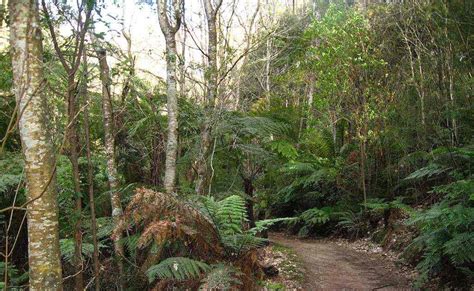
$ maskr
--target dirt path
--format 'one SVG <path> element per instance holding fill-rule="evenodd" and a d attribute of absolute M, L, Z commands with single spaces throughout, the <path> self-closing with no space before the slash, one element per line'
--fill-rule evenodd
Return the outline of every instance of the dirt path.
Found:
<path fill-rule="evenodd" d="M 293 249 L 298 255 L 306 269 L 304 290 L 319 290 L 323 289 L 328 290 L 354 289 L 363 290 L 392 290 L 409 289 L 409 281 L 396 271 L 396 267 L 391 261 L 383 260 L 382 256 L 374 255 L 358 251 L 338 245 L 326 240 L 302 240 L 277 234 L 271 234 L 269 239 L 273 242 Z"/>

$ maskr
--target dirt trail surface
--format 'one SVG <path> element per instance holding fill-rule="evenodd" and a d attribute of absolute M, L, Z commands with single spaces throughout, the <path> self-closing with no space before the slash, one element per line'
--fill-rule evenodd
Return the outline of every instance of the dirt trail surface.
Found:
<path fill-rule="evenodd" d="M 391 290 L 410 289 L 409 281 L 403 276 L 396 271 L 397 267 L 391 262 L 380 256 L 354 250 L 347 247 L 338 245 L 330 240 L 302 240 L 295 238 L 273 233 L 269 237 L 272 242 L 293 249 L 298 255 L 306 270 L 304 288 L 304 290 L 319 290 L 323 289 L 328 290 Z"/>

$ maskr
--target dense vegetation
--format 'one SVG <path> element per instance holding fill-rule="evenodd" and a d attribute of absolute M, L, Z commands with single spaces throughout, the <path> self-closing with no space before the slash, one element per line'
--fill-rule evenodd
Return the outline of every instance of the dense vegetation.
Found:
<path fill-rule="evenodd" d="M 48 130 L 54 144 L 60 247 L 64 284 L 73 286 L 134 289 L 184 287 L 196 289 L 256 288 L 254 278 L 262 278 L 255 253 L 265 242 L 265 229 L 273 226 L 303 236 L 341 236 L 352 239 L 368 237 L 387 248 L 403 252 L 403 258 L 419 269 L 418 286 L 466 287 L 474 283 L 474 122 L 473 81 L 474 1 L 426 1 L 416 0 L 388 4 L 374 3 L 366 7 L 335 1 L 319 1 L 299 9 L 288 9 L 269 25 L 251 18 L 249 32 L 257 22 L 243 54 L 226 39 L 225 24 L 217 21 L 216 52 L 212 53 L 212 31 L 209 27 L 207 62 L 196 65 L 168 43 L 181 27 L 182 2 L 169 1 L 168 30 L 161 28 L 167 40 L 167 66 L 175 69 L 173 79 L 149 78 L 138 71 L 129 35 L 124 28 L 123 37 L 128 40 L 128 51 L 117 47 L 101 33 L 93 33 L 104 3 L 84 0 L 79 9 L 63 4 L 43 3 L 39 17 L 43 34 L 44 94 L 48 110 Z M 0 55 L 0 120 L 1 144 L 0 161 L 1 244 L 4 261 L 0 266 L 5 285 L 19 287 L 28 285 L 28 238 L 25 220 L 28 201 L 20 131 L 16 119 L 20 114 L 13 93 L 12 55 L 7 47 Z M 206 14 L 215 24 L 220 5 L 208 0 Z M 71 35 L 60 35 L 60 27 L 72 22 L 79 24 Z M 203 80 L 195 80 L 187 70 L 203 70 Z M 177 106 L 176 128 L 171 121 L 174 101 Z M 175 146 L 169 137 L 173 127 L 177 134 Z M 108 71 L 107 53 L 116 60 Z"/>

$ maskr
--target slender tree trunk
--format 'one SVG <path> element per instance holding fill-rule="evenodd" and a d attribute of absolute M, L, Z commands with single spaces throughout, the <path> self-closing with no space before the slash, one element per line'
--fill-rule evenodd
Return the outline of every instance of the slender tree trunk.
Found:
<path fill-rule="evenodd" d="M 177 54 L 175 37 L 173 36 L 166 37 L 167 81 L 167 101 L 168 123 L 165 167 L 164 188 L 167 193 L 175 193 L 176 169 L 176 160 L 178 145 L 178 107 L 177 96 L 176 73 L 176 66 Z"/>
<path fill-rule="evenodd" d="M 186 29 L 182 29 L 184 30 L 181 30 L 182 34 L 182 42 L 181 49 L 180 58 L 178 66 L 179 74 L 179 97 L 181 98 L 185 98 L 186 90 L 186 49 L 187 33 Z M 184 27 L 186 27 L 185 22 L 185 16 L 184 6 L 183 9 L 183 23 Z"/>
<path fill-rule="evenodd" d="M 365 134 L 361 134 L 360 149 L 360 181 L 362 189 L 363 195 L 364 208 L 366 208 L 367 200 L 367 196 L 366 175 L 366 147 Z"/>
<path fill-rule="evenodd" d="M 59 246 L 58 215 L 55 174 L 55 155 L 48 125 L 47 100 L 43 90 L 44 81 L 42 39 L 37 2 L 33 0 L 26 1 L 18 0 L 10 0 L 10 37 L 12 52 L 13 79 L 16 99 L 18 106 L 19 128 L 25 162 L 25 169 L 27 185 L 27 198 L 30 202 L 27 207 L 28 229 L 29 278 L 29 290 L 62 290 L 62 275 Z"/>
<path fill-rule="evenodd" d="M 107 55 L 105 49 L 98 49 L 96 53 L 99 60 L 100 73 L 100 77 L 102 84 L 102 102 L 104 122 L 105 140 L 105 147 L 107 162 L 107 168 L 108 178 L 111 194 L 112 217 L 115 224 L 119 223 L 123 212 L 121 202 L 120 194 L 118 191 L 119 183 L 118 173 L 115 158 L 115 143 L 113 121 L 113 113 L 111 93 L 110 88 L 111 82 L 108 63 L 107 62 Z M 121 278 L 123 278 L 123 263 L 122 258 L 124 254 L 123 247 L 119 241 L 121 240 L 121 236 L 117 235 L 114 240 L 114 246 L 117 257 L 117 261 Z"/>
<path fill-rule="evenodd" d="M 183 2 L 178 0 L 172 1 L 169 4 L 173 10 L 174 20 L 175 24 L 173 25 L 168 18 L 168 7 L 166 1 L 162 0 L 157 0 L 157 5 L 159 16 L 160 27 L 165 37 L 166 43 L 167 80 L 167 102 L 168 124 L 166 151 L 165 172 L 164 185 L 165 191 L 170 194 L 175 192 L 176 174 L 176 161 L 178 146 L 178 110 L 176 76 L 176 64 L 178 56 L 176 45 L 176 34 L 181 24 L 181 17 Z"/>
<path fill-rule="evenodd" d="M 203 125 L 201 126 L 200 145 L 200 149 L 197 164 L 197 176 L 195 188 L 196 192 L 201 195 L 205 194 L 207 188 L 206 184 L 208 173 L 207 156 L 208 156 L 212 140 L 211 132 L 212 130 L 212 112 L 215 106 L 215 101 L 217 94 L 218 81 L 217 56 L 217 14 L 222 3 L 222 0 L 218 1 L 215 7 L 212 6 L 211 0 L 205 0 L 204 3 L 208 29 L 208 65 L 206 74 L 207 92 L 206 101 L 205 99 L 206 116 Z"/>
<path fill-rule="evenodd" d="M 89 100 L 87 84 L 88 80 L 88 73 L 86 53 L 84 49 L 83 53 L 84 75 L 81 95 L 82 95 L 86 104 L 84 111 L 84 127 L 85 131 L 86 153 L 88 169 L 88 184 L 89 204 L 91 215 L 91 225 L 93 245 L 94 249 L 93 256 L 93 264 L 94 274 L 95 290 L 100 290 L 100 273 L 99 252 L 97 236 L 97 226 L 95 208 L 94 193 L 93 176 L 94 178 L 93 166 L 91 158 L 90 138 L 89 113 Z"/>
<path fill-rule="evenodd" d="M 74 76 L 69 76 L 68 81 L 68 90 L 67 94 L 68 98 L 68 128 L 66 128 L 69 154 L 69 159 L 72 165 L 73 181 L 76 198 L 75 199 L 75 210 L 77 219 L 74 228 L 74 237 L 75 243 L 74 258 L 73 262 L 75 271 L 74 281 L 76 290 L 83 290 L 83 271 L 82 248 L 82 232 L 81 228 L 82 220 L 81 216 L 82 208 L 81 188 L 80 181 L 79 156 L 78 143 L 79 145 L 77 130 L 77 115 L 76 93 Z"/>
<path fill-rule="evenodd" d="M 269 38 L 267 38 L 266 45 L 266 54 L 265 73 L 265 89 L 266 97 L 269 105 L 270 99 L 270 90 L 271 86 L 270 81 L 270 74 L 271 56 L 271 52 L 272 46 L 271 39 Z"/>

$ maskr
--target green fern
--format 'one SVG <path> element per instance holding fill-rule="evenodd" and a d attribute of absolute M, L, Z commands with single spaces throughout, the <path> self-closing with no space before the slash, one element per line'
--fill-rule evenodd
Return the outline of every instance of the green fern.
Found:
<path fill-rule="evenodd" d="M 72 239 L 61 239 L 60 242 L 60 248 L 61 254 L 65 261 L 72 264 L 74 259 L 75 251 L 75 241 Z M 84 242 L 82 244 L 82 253 L 85 257 L 92 258 L 92 257 L 94 250 L 93 244 Z M 99 249 L 103 248 L 106 246 L 104 245 L 99 243 Z"/>
<path fill-rule="evenodd" d="M 250 233 L 255 235 L 262 232 L 266 230 L 273 225 L 277 223 L 282 222 L 289 223 L 294 221 L 298 219 L 294 217 L 288 217 L 286 218 L 276 218 L 272 219 L 260 220 L 256 222 L 256 226 L 250 229 L 249 232 Z"/>
<path fill-rule="evenodd" d="M 251 233 L 245 232 L 247 233 L 227 235 L 222 237 L 222 242 L 226 248 L 228 254 L 234 257 L 239 257 L 241 254 L 253 249 L 259 248 L 267 244 L 268 240 L 264 238 L 257 237 Z"/>
<path fill-rule="evenodd" d="M 153 282 L 157 279 L 166 279 L 181 280 L 196 279 L 201 277 L 203 273 L 205 273 L 211 270 L 211 267 L 207 264 L 203 262 L 191 259 L 184 257 L 173 257 L 162 260 L 159 264 L 151 266 L 146 272 L 149 282 Z"/>
<path fill-rule="evenodd" d="M 433 163 L 426 166 L 415 171 L 405 178 L 404 180 L 408 181 L 411 180 L 417 180 L 429 178 L 433 176 L 436 176 L 446 172 L 451 169 L 448 167 L 446 167 Z"/>
<path fill-rule="evenodd" d="M 243 232 L 243 223 L 248 221 L 245 202 L 243 197 L 236 195 L 231 195 L 220 201 L 215 201 L 215 199 L 211 197 L 202 198 L 203 203 L 203 207 L 214 223 L 221 234 L 222 235 L 229 235 Z"/>
<path fill-rule="evenodd" d="M 294 146 L 290 143 L 288 141 L 282 140 L 275 140 L 277 141 L 272 141 L 270 144 L 270 148 L 275 152 L 276 152 L 284 158 L 288 160 L 292 160 L 297 158 L 298 156 L 298 152 Z"/>
<path fill-rule="evenodd" d="M 465 179 L 443 186 L 435 187 L 433 191 L 446 194 L 443 200 L 426 210 L 413 213 L 407 224 L 418 227 L 420 233 L 406 249 L 405 254 L 418 251 L 423 253 L 423 259 L 418 263 L 417 267 L 421 275 L 418 281 L 420 286 L 433 276 L 440 275 L 446 269 L 453 269 L 464 275 L 470 280 L 474 280 L 472 273 L 472 265 L 474 262 L 474 254 L 472 251 L 474 248 L 474 208 L 470 199 L 474 183 L 473 179 Z"/>

